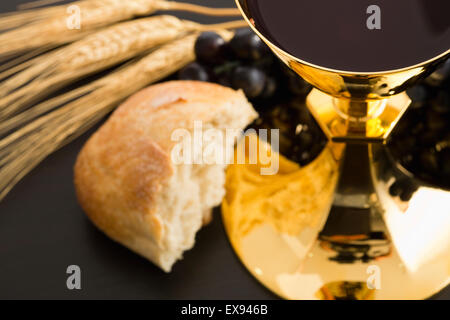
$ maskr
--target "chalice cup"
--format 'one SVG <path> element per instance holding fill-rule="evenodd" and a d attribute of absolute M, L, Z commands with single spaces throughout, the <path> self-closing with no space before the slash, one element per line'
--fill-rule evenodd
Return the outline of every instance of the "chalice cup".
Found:
<path fill-rule="evenodd" d="M 223 203 L 222 212 L 226 232 L 237 255 L 247 269 L 265 286 L 281 297 L 291 299 L 421 299 L 429 297 L 449 283 L 450 263 L 448 255 L 450 251 L 450 191 L 424 183 L 402 170 L 385 147 L 387 139 L 395 126 L 407 109 L 411 101 L 405 90 L 435 70 L 439 64 L 450 56 L 449 48 L 422 63 L 388 71 L 360 72 L 335 70 L 302 60 L 281 48 L 278 43 L 264 33 L 255 22 L 256 18 L 245 0 L 236 0 L 238 7 L 251 28 L 286 65 L 314 87 L 306 100 L 306 105 L 330 141 L 316 160 L 296 172 L 282 173 L 281 176 L 259 181 L 256 188 L 233 186 L 236 194 L 242 193 L 246 206 Z M 401 201 L 389 194 L 389 184 L 400 177 L 415 186 L 408 201 Z M 264 190 L 264 183 L 297 186 L 298 194 L 289 194 L 283 189 Z M 264 204 L 252 203 L 252 196 L 258 195 L 259 189 L 264 199 Z M 434 205 L 428 211 L 426 203 Z M 237 195 L 226 195 L 231 199 Z M 289 204 L 283 203 L 288 198 Z"/>

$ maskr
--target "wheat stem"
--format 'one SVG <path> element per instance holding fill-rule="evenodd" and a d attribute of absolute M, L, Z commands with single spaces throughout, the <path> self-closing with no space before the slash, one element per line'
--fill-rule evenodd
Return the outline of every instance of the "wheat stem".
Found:
<path fill-rule="evenodd" d="M 27 10 L 36 8 L 52 4 L 63 2 L 65 0 L 36 0 L 38 1 L 33 1 L 18 5 L 17 8 L 20 10 Z"/>
<path fill-rule="evenodd" d="M 4 82 L 0 89 L 0 105 L 0 121 L 4 121 L 42 98 L 82 77 L 98 72 L 134 57 L 157 46 L 178 38 L 189 32 L 212 30 L 232 29 L 244 26 L 245 22 L 241 20 L 209 25 L 202 25 L 191 21 L 181 20 L 171 16 L 157 16 L 119 24 L 93 34 L 68 46 L 37 58 L 26 68 Z"/>
<path fill-rule="evenodd" d="M 92 90 L 92 88 L 84 86 L 71 91 L 63 95 L 50 100 L 46 101 L 23 112 L 15 116 L 4 121 L 0 122 L 0 136 L 10 131 L 15 128 L 22 126 L 29 121 L 34 119 L 39 116 L 46 113 L 71 100 L 86 94 Z"/>
<path fill-rule="evenodd" d="M 239 10 L 235 8 L 211 8 L 203 6 L 188 3 L 178 2 L 162 2 L 161 9 L 172 10 L 187 11 L 204 15 L 215 16 L 240 16 L 241 14 Z"/>
<path fill-rule="evenodd" d="M 222 29 L 229 30 L 237 29 L 241 28 L 248 27 L 248 24 L 243 20 L 235 20 L 237 21 L 232 21 L 215 24 L 203 25 L 199 25 L 197 29 L 198 31 L 219 30 L 224 30 Z"/>
<path fill-rule="evenodd" d="M 70 92 L 50 102 L 45 102 L 36 108 L 46 109 L 56 105 L 61 101 L 65 102 L 75 98 L 64 106 L 42 116 L 6 137 L 0 140 L 0 200 L 4 198 L 13 187 L 29 172 L 50 154 L 77 137 L 114 109 L 116 105 L 138 90 L 151 83 L 161 80 L 193 60 L 195 56 L 193 48 L 198 34 L 195 33 L 167 44 L 134 63 L 128 65 L 117 71 L 79 89 L 77 93 L 84 94 L 81 98 L 76 98 L 76 93 Z M 232 33 L 224 31 L 219 32 L 227 39 L 231 39 Z"/>
<path fill-rule="evenodd" d="M 149 15 L 159 10 L 183 10 L 206 15 L 221 16 L 239 16 L 238 10 L 233 8 L 211 8 L 178 2 L 162 0 L 82 0 L 63 5 L 26 11 L 0 17 L 0 30 L 7 28 L 15 28 L 0 34 L 0 56 L 7 54 L 14 54 L 42 46 L 66 44 L 81 38 L 99 28 L 137 17 Z M 69 28 L 67 7 L 77 5 L 80 13 L 80 29 Z"/>

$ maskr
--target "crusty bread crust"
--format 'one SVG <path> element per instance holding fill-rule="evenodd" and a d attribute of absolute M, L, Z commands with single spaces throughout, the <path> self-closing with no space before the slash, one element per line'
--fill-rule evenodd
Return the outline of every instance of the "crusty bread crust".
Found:
<path fill-rule="evenodd" d="M 174 168 L 169 155 L 175 143 L 171 138 L 172 131 L 181 128 L 192 129 L 194 121 L 213 122 L 221 122 L 219 110 L 225 108 L 233 108 L 234 113 L 241 113 L 246 118 L 244 126 L 257 115 L 248 103 L 243 93 L 214 84 L 189 81 L 173 81 L 152 86 L 137 93 L 120 106 L 107 121 L 88 141 L 78 156 L 74 170 L 74 180 L 76 192 L 80 205 L 94 224 L 110 237 L 149 259 L 168 272 L 173 262 L 165 262 L 164 254 L 165 220 L 159 213 L 158 203 L 164 186 L 174 174 Z"/>

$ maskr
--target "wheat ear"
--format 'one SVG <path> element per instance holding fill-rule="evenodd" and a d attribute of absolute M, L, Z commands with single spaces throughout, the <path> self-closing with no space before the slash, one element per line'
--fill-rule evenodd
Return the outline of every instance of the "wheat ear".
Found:
<path fill-rule="evenodd" d="M 26 68 L 4 82 L 0 88 L 0 104 L 0 127 L 0 134 L 11 129 L 11 124 L 21 125 L 16 118 L 12 121 L 5 121 L 6 119 L 60 88 L 80 78 L 105 69 L 143 53 L 150 49 L 180 37 L 190 32 L 197 31 L 217 29 L 235 28 L 245 25 L 242 20 L 229 22 L 213 25 L 204 25 L 170 16 L 156 16 L 149 18 L 141 19 L 123 23 L 98 32 L 68 46 L 37 58 Z"/>
<path fill-rule="evenodd" d="M 88 129 L 117 106 L 122 101 L 135 92 L 154 82 L 161 80 L 195 59 L 194 44 L 198 34 L 192 34 L 163 46 L 136 62 L 79 89 L 79 93 L 84 95 L 49 113 L 40 117 L 17 131 L 0 140 L 0 200 L 2 200 L 14 186 L 21 179 L 51 153 L 73 140 Z M 72 91 L 53 101 L 47 101 L 36 107 L 45 108 L 49 105 L 55 105 L 62 101 L 72 100 L 75 95 Z M 231 38 L 233 32 L 219 31 L 226 40 Z"/>
<path fill-rule="evenodd" d="M 149 15 L 159 10 L 184 10 L 206 15 L 229 16 L 239 16 L 238 9 L 222 8 L 209 8 L 201 6 L 162 0 L 83 0 L 64 5 L 21 12 L 0 17 L 0 30 L 14 27 L 15 29 L 7 31 L 0 35 L 0 56 L 24 51 L 43 46 L 55 46 L 72 42 L 88 34 L 96 29 L 136 17 Z M 69 27 L 68 22 L 71 15 L 69 8 L 79 8 L 80 20 L 80 27 L 78 30 L 75 25 Z"/>

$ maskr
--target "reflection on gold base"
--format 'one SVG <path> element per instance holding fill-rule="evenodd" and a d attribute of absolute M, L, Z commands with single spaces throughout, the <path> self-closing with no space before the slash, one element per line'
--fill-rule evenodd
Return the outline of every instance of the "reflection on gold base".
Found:
<path fill-rule="evenodd" d="M 302 168 L 297 164 L 281 156 L 277 175 L 260 175 L 261 166 L 257 164 L 251 165 L 233 165 L 228 168 L 226 184 L 227 193 L 223 203 L 224 221 L 226 227 L 231 233 L 231 239 L 242 238 L 261 223 L 269 223 L 274 230 L 289 236 L 295 236 L 305 228 L 319 228 L 324 224 L 323 218 L 330 208 L 338 175 L 338 164 L 329 148 L 309 166 Z M 248 144 L 258 143 L 258 138 L 250 135 Z"/>
<path fill-rule="evenodd" d="M 336 281 L 323 285 L 316 295 L 320 300 L 346 300 L 350 299 L 355 300 L 373 300 L 375 291 L 375 289 L 369 289 L 366 284 L 367 283 L 362 282 L 340 281 Z"/>
<path fill-rule="evenodd" d="M 407 109 L 411 101 L 407 94 L 403 93 L 378 101 L 366 101 L 359 103 L 355 103 L 347 99 L 337 99 L 314 88 L 307 98 L 307 106 L 330 141 L 337 142 L 382 142 L 386 140 L 401 117 Z M 361 113 L 367 116 L 357 119 L 347 115 L 352 113 L 358 113 L 358 108 L 362 108 Z"/>
<path fill-rule="evenodd" d="M 265 286 L 281 297 L 288 299 L 422 299 L 430 296 L 445 286 L 449 281 L 448 258 L 429 261 L 413 272 L 404 266 L 391 241 L 383 221 L 375 209 L 370 211 L 371 231 L 363 234 L 327 235 L 325 226 L 334 199 L 338 181 L 343 144 L 330 143 L 317 158 L 307 166 L 301 167 L 280 155 L 280 169 L 278 174 L 270 176 L 260 175 L 260 165 L 233 164 L 228 168 L 226 185 L 227 193 L 222 206 L 223 221 L 231 243 L 239 258 L 248 270 Z M 352 221 L 357 217 L 353 211 Z"/>

